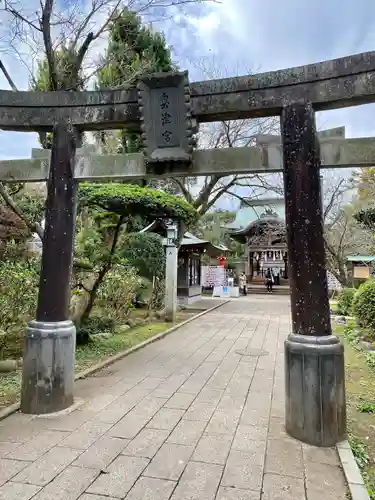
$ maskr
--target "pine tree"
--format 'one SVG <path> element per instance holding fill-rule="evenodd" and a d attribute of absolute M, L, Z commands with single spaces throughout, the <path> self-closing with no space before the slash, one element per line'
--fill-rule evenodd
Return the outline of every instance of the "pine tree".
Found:
<path fill-rule="evenodd" d="M 167 44 L 163 33 L 154 32 L 151 27 L 145 25 L 139 16 L 129 10 L 125 9 L 118 14 L 110 25 L 109 33 L 108 46 L 102 62 L 102 69 L 98 72 L 97 88 L 121 88 L 133 85 L 140 76 L 151 73 L 160 72 L 168 72 L 178 69 L 172 60 L 171 48 Z M 113 142 L 118 153 L 124 153 L 139 152 L 140 146 L 139 133 L 126 130 L 122 130 L 115 134 L 115 141 L 113 141 L 113 133 L 101 133 L 101 141 L 105 150 L 111 142 L 113 147 Z"/>

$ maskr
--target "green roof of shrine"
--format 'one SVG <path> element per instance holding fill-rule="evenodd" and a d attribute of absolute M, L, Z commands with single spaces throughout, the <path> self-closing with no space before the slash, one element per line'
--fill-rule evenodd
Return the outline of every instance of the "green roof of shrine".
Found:
<path fill-rule="evenodd" d="M 189 232 L 185 232 L 180 245 L 180 248 L 189 248 L 200 247 L 210 255 L 215 256 L 230 251 L 227 247 L 223 245 L 216 245 L 207 240 L 203 240 L 199 238 L 193 234 Z M 161 233 L 165 233 L 165 225 L 161 220 L 156 220 L 143 229 L 139 232 L 152 232 L 156 229 L 162 229 Z M 163 244 L 166 244 L 166 238 L 161 235 Z"/>
<path fill-rule="evenodd" d="M 357 256 L 349 256 L 347 257 L 347 261 L 354 262 L 371 262 L 375 261 L 375 256 L 369 256 L 359 255 Z"/>
<path fill-rule="evenodd" d="M 280 197 L 275 199 L 267 199 L 251 200 L 244 202 L 238 211 L 234 220 L 224 227 L 233 231 L 246 229 L 250 225 L 263 218 L 276 219 L 281 219 L 281 221 L 285 221 L 285 209 L 284 200 Z"/>

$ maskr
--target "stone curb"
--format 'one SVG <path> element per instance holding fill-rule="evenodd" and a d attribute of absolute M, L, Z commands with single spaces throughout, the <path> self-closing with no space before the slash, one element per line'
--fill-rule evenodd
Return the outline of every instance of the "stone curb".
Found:
<path fill-rule="evenodd" d="M 82 379 L 135 352 L 143 348 L 152 343 L 157 341 L 174 332 L 185 325 L 222 306 L 230 301 L 226 300 L 221 303 L 216 305 L 193 316 L 163 332 L 152 337 L 124 351 L 120 352 L 101 362 L 87 369 L 80 372 L 75 375 L 75 380 Z M 20 409 L 20 401 L 13 404 L 0 411 L 0 421 L 16 412 Z"/>
<path fill-rule="evenodd" d="M 352 500 L 370 500 L 370 498 L 362 476 L 358 466 L 356 462 L 352 451 L 348 441 L 346 440 L 337 444 L 337 449 L 341 463 L 344 472 L 351 496 Z"/>

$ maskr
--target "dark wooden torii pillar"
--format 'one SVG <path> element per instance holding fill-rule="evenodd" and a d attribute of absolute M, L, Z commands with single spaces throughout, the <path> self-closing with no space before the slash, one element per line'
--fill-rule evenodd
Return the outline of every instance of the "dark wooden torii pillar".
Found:
<path fill-rule="evenodd" d="M 324 247 L 320 169 L 320 153 L 312 105 L 308 103 L 289 104 L 282 110 L 281 123 L 284 169 L 284 180 L 290 287 L 293 331 L 285 342 L 286 412 L 286 430 L 292 436 L 313 445 L 330 446 L 345 438 L 346 428 L 345 386 L 343 347 L 338 338 L 332 335 Z"/>

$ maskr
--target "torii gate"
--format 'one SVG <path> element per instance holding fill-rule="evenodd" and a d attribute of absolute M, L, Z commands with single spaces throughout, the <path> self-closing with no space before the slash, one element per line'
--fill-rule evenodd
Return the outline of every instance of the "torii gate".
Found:
<path fill-rule="evenodd" d="M 227 174 L 256 171 L 281 170 L 281 162 L 272 163 L 276 157 L 281 160 L 284 175 L 293 329 L 285 344 L 286 382 L 286 429 L 293 437 L 314 445 L 329 446 L 343 439 L 346 433 L 346 424 L 343 347 L 331 331 L 325 260 L 320 189 L 320 166 L 369 166 L 374 164 L 374 144 L 370 139 L 323 142 L 321 154 L 315 123 L 315 111 L 375 102 L 375 51 L 306 66 L 242 77 L 200 82 L 189 85 L 187 73 L 152 75 L 142 79 L 136 88 L 95 92 L 0 92 L 0 128 L 5 130 L 54 131 L 49 173 L 45 235 L 36 321 L 31 322 L 26 331 L 21 408 L 23 412 L 40 413 L 56 411 L 70 405 L 73 399 L 74 353 L 74 327 L 68 318 L 68 290 L 72 256 L 76 178 L 106 177 L 92 154 L 89 162 L 78 158 L 75 166 L 77 131 L 133 127 L 141 128 L 144 152 L 126 162 L 131 176 Z M 193 153 L 195 123 L 273 116 L 281 116 L 281 148 L 272 144 L 269 150 L 256 149 L 257 162 L 247 148 Z M 36 159 L 33 170 L 41 180 L 46 179 L 48 167 L 43 173 Z M 206 156 L 206 162 L 196 160 L 200 153 Z M 8 180 L 16 173 L 7 169 Z"/>

